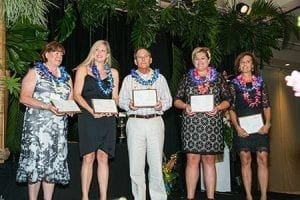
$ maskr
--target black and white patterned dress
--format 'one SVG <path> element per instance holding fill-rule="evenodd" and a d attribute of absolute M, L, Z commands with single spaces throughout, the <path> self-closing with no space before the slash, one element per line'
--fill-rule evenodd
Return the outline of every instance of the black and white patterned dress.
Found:
<path fill-rule="evenodd" d="M 66 184 L 69 182 L 70 178 L 67 161 L 67 116 L 58 116 L 47 110 L 38 109 L 27 107 L 25 113 L 21 144 L 21 150 L 17 172 L 16 179 L 17 182 L 24 182 L 35 183 L 39 181 L 44 181 L 50 183 L 55 183 Z M 50 103 L 51 95 L 55 94 L 59 95 L 62 99 L 68 99 L 71 89 L 69 83 L 57 83 L 48 79 L 36 67 L 37 81 L 33 96 L 35 98 L 45 103 Z"/>
<path fill-rule="evenodd" d="M 182 114 L 182 124 L 181 137 L 182 141 L 183 151 L 187 153 L 208 154 L 215 154 L 222 153 L 224 149 L 223 128 L 222 118 L 222 114 L 220 112 L 214 116 L 210 116 L 205 113 L 197 113 L 192 116 L 187 115 L 185 111 Z M 229 88 L 225 80 L 224 80 L 219 73 L 216 79 L 213 83 L 210 83 L 208 91 L 203 94 L 214 94 L 214 103 L 217 105 L 224 100 L 231 101 L 231 97 Z M 188 104 L 190 104 L 190 99 L 192 95 L 201 95 L 198 90 L 197 87 L 193 82 L 190 76 L 187 74 L 185 74 L 179 85 L 175 99 L 179 99 Z"/>

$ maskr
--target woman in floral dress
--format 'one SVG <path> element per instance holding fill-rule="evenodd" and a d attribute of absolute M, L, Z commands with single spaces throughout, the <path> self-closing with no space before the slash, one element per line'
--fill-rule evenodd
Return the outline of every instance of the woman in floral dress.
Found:
<path fill-rule="evenodd" d="M 206 188 L 207 199 L 214 199 L 214 194 L 216 182 L 216 173 L 215 162 L 216 154 L 223 154 L 224 146 L 222 127 L 222 111 L 228 108 L 231 101 L 231 97 L 228 85 L 220 73 L 210 66 L 211 55 L 209 49 L 204 47 L 196 47 L 192 53 L 192 59 L 194 66 L 183 78 L 180 83 L 175 99 L 174 106 L 183 110 L 182 115 L 182 135 L 183 151 L 186 152 L 187 158 L 186 170 L 185 174 L 187 191 L 187 199 L 191 200 L 194 199 L 196 188 L 199 178 L 199 166 L 201 160 L 204 168 L 204 180 Z M 207 112 L 193 112 L 191 106 L 191 96 L 197 96 L 200 95 L 213 95 L 214 106 L 212 110 Z"/>
<path fill-rule="evenodd" d="M 45 200 L 52 199 L 55 183 L 64 184 L 68 184 L 70 177 L 67 162 L 67 117 L 66 113 L 58 113 L 56 107 L 50 104 L 52 99 L 72 99 L 72 84 L 70 76 L 64 69 L 61 64 L 65 50 L 61 44 L 54 41 L 47 44 L 41 53 L 42 61 L 35 63 L 34 67 L 30 69 L 22 81 L 22 85 L 20 97 L 20 102 L 26 106 L 21 144 L 21 150 L 16 178 L 17 182 L 28 182 L 29 200 L 37 199 L 41 184 L 42 186 Z"/>

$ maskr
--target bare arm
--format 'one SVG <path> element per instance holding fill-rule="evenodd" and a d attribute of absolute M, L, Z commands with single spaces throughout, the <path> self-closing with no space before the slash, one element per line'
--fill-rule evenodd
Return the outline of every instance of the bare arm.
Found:
<path fill-rule="evenodd" d="M 92 114 L 93 116 L 94 114 L 93 110 L 82 96 L 82 91 L 83 89 L 85 76 L 87 75 L 87 71 L 86 66 L 82 66 L 84 65 L 78 67 L 76 72 L 74 86 L 73 97 L 76 102 L 82 107 Z"/>
<path fill-rule="evenodd" d="M 33 98 L 33 94 L 37 81 L 37 79 L 35 69 L 30 69 L 23 79 L 22 81 L 21 90 L 19 101 L 26 106 L 29 107 L 41 109 L 50 109 L 49 106 L 49 104 L 47 104 L 35 98 Z"/>
<path fill-rule="evenodd" d="M 233 125 L 234 126 L 239 137 L 246 137 L 250 135 L 242 128 L 240 126 L 238 122 L 238 119 L 236 114 L 235 111 L 231 110 L 229 111 L 230 115 L 230 118 Z"/>

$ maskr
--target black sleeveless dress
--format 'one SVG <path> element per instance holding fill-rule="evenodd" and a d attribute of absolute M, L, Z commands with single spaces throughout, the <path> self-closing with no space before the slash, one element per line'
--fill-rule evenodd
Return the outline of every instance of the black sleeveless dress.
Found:
<path fill-rule="evenodd" d="M 81 107 L 82 112 L 78 116 L 78 128 L 79 138 L 80 156 L 84 156 L 84 155 L 89 153 L 94 152 L 99 149 L 107 153 L 110 158 L 114 156 L 115 152 L 116 134 L 116 119 L 114 116 L 108 117 L 94 118 L 88 111 Z M 107 95 L 103 93 L 101 93 L 97 85 L 97 81 L 94 77 L 87 75 L 85 78 L 84 84 L 82 92 L 82 96 L 87 102 L 91 107 L 91 99 L 111 99 L 112 95 L 111 94 Z M 105 89 L 109 83 L 106 78 L 103 82 Z"/>

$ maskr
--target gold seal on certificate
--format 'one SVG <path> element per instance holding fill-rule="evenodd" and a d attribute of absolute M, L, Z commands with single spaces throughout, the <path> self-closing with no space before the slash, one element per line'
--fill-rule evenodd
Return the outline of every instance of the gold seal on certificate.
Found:
<path fill-rule="evenodd" d="M 61 100 L 56 99 L 52 99 L 51 102 L 51 103 L 57 108 L 58 112 L 63 113 L 77 113 L 81 112 L 80 108 L 78 106 L 75 102 L 74 100 L 65 100 L 59 99 Z"/>
<path fill-rule="evenodd" d="M 92 99 L 92 105 L 95 113 L 111 113 L 115 114 L 118 113 L 118 112 L 115 100 L 113 99 Z"/>
<path fill-rule="evenodd" d="M 261 114 L 253 114 L 255 115 L 251 115 L 237 118 L 239 119 L 239 123 L 242 128 L 249 134 L 257 133 L 262 126 L 264 125 L 263 123 L 263 119 Z"/>
<path fill-rule="evenodd" d="M 192 112 L 209 112 L 213 110 L 214 106 L 214 95 L 192 95 L 191 98 L 191 106 Z"/>
<path fill-rule="evenodd" d="M 157 90 L 155 89 L 137 89 L 139 90 L 134 90 L 132 91 L 133 99 L 133 105 L 136 107 L 155 107 L 155 106 L 157 103 Z"/>

